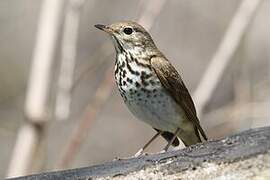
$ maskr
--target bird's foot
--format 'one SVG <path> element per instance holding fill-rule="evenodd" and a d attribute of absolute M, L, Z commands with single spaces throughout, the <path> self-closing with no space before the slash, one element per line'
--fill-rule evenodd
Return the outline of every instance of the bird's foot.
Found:
<path fill-rule="evenodd" d="M 167 151 L 163 149 L 162 151 L 158 152 L 158 154 L 164 153 L 167 152 Z"/>
<path fill-rule="evenodd" d="M 147 153 L 142 152 L 145 150 L 142 148 L 131 158 L 135 158 L 143 156 L 147 156 L 149 154 Z"/>
<path fill-rule="evenodd" d="M 143 148 L 139 149 L 139 151 L 132 157 L 136 157 L 135 158 L 140 156 L 143 155 Z"/>
<path fill-rule="evenodd" d="M 133 157 L 116 157 L 112 160 L 114 161 L 118 161 L 125 160 L 132 158 Z"/>

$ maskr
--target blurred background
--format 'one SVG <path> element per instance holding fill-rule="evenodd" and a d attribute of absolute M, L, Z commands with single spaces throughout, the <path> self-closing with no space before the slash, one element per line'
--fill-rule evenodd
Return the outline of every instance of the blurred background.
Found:
<path fill-rule="evenodd" d="M 210 139 L 216 139 L 251 128 L 269 126 L 270 84 L 270 23 L 268 19 L 270 11 L 270 1 L 248 0 L 207 0 L 201 1 L 179 0 L 117 0 L 113 1 L 99 0 L 61 0 L 57 1 L 49 0 L 38 1 L 34 0 L 1 0 L 0 5 L 0 143 L 0 177 L 22 175 L 51 170 L 88 166 L 110 161 L 117 157 L 131 157 L 148 140 L 154 135 L 155 131 L 149 126 L 134 118 L 125 106 L 114 84 L 113 71 L 115 53 L 110 38 L 93 27 L 96 23 L 107 24 L 122 20 L 136 20 L 148 29 L 159 48 L 181 73 L 188 88 L 194 97 L 201 123 Z M 165 145 L 165 141 L 160 138 L 146 151 L 152 153 L 160 151 Z M 49 79 L 47 85 L 39 75 L 42 74 Z M 203 82 L 203 77 L 216 78 L 216 82 L 212 79 Z M 45 99 L 38 95 L 38 91 L 43 92 Z M 209 94 L 199 91 L 202 86 Z M 34 60 L 39 68 L 35 70 Z M 205 96 L 208 101 L 203 101 Z M 46 64 L 47 59 L 50 63 Z"/>

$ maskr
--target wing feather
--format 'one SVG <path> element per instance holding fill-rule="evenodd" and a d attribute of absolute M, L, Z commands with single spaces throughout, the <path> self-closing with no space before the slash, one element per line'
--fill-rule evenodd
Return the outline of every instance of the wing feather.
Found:
<path fill-rule="evenodd" d="M 180 106 L 184 111 L 186 115 L 186 116 L 194 125 L 196 130 L 200 132 L 204 139 L 207 140 L 207 137 L 205 133 L 200 124 L 199 120 L 197 116 L 195 107 L 192 99 L 181 77 L 174 67 L 173 67 L 167 59 L 163 57 L 152 57 L 150 63 L 151 61 L 151 66 L 164 87 L 170 93 L 174 99 Z M 198 133 L 197 131 L 196 134 Z"/>

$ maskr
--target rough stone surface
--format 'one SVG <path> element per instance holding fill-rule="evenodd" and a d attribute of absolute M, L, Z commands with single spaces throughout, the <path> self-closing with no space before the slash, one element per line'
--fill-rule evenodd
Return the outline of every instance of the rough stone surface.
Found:
<path fill-rule="evenodd" d="M 124 176 L 118 176 L 112 179 L 119 180 L 126 180 L 149 179 L 168 179 L 172 180 L 176 179 L 187 180 L 229 180 L 233 179 L 238 180 L 257 179 L 264 180 L 270 180 L 270 153 L 268 153 L 255 156 L 249 159 L 242 160 L 228 163 L 222 162 L 223 163 L 210 162 L 206 162 L 197 167 L 193 167 L 188 169 L 184 171 L 179 171 L 175 169 L 171 170 L 166 167 L 166 165 L 159 165 L 130 173 Z M 107 179 L 111 179 L 111 177 L 96 178 L 102 180 Z"/>
<path fill-rule="evenodd" d="M 27 180 L 42 179 L 46 180 L 53 179 L 113 179 L 111 178 L 118 179 L 215 179 L 219 180 L 228 179 L 270 179 L 270 127 L 265 127 L 246 131 L 223 139 L 211 141 L 186 148 L 181 150 L 164 153 L 145 156 L 138 158 L 134 158 L 114 161 L 100 165 L 89 167 L 63 171 L 51 172 L 17 178 L 19 180 Z"/>

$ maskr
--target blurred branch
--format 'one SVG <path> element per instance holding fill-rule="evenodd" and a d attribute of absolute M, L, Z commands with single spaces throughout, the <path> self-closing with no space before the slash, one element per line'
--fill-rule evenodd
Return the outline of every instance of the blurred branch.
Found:
<path fill-rule="evenodd" d="M 44 128 L 28 123 L 27 123 L 21 127 L 18 135 L 16 145 L 13 151 L 13 154 L 12 159 L 10 163 L 9 171 L 7 176 L 9 177 L 25 175 L 34 170 L 34 169 L 41 168 L 39 167 L 34 167 L 35 162 L 33 161 L 38 160 L 38 159 L 42 161 L 42 158 L 37 156 L 41 146 L 41 142 L 44 136 Z"/>
<path fill-rule="evenodd" d="M 152 27 L 154 22 L 155 22 L 157 15 L 159 15 L 161 11 L 165 4 L 166 0 L 148 0 L 150 1 L 146 1 L 146 4 L 142 7 L 146 7 L 145 8 L 142 12 L 142 13 L 138 19 L 139 20 L 137 20 L 139 24 L 143 25 L 145 29 L 150 30 Z"/>
<path fill-rule="evenodd" d="M 221 78 L 237 48 L 243 36 L 247 29 L 248 25 L 251 21 L 261 0 L 243 0 L 240 5 L 233 18 L 219 46 L 217 50 L 209 64 L 194 94 L 194 100 L 196 104 L 198 114 L 200 115 L 209 101 Z"/>
<path fill-rule="evenodd" d="M 243 53 L 240 49 L 240 52 L 238 51 L 240 54 L 237 61 L 234 72 L 233 73 L 233 77 L 234 95 L 234 100 L 236 104 L 244 104 L 250 101 L 251 99 L 251 84 L 248 69 L 248 63 L 244 55 L 244 51 Z"/>
<path fill-rule="evenodd" d="M 36 44 L 33 55 L 33 60 L 29 77 L 28 87 L 26 96 L 25 107 L 25 117 L 28 122 L 24 126 L 20 128 L 9 167 L 8 176 L 15 176 L 27 174 L 32 170 L 34 161 L 37 157 L 35 152 L 38 152 L 40 147 L 40 140 L 43 136 L 45 124 L 48 119 L 46 112 L 48 108 L 47 103 L 49 95 L 51 71 L 54 58 L 54 51 L 56 47 L 57 36 L 60 24 L 60 20 L 62 9 L 64 2 L 63 0 L 56 1 L 54 0 L 45 0 L 42 5 L 37 35 Z"/>
<path fill-rule="evenodd" d="M 94 61 L 94 63 L 92 64 L 87 66 L 87 68 L 86 68 L 79 73 L 78 77 L 76 77 L 72 85 L 71 92 L 71 93 L 74 92 L 75 89 L 87 74 L 95 69 L 100 66 L 105 64 L 106 62 L 106 58 L 100 58 L 100 53 L 103 52 L 101 53 L 105 56 L 103 57 L 107 57 L 111 55 L 112 55 L 112 50 L 109 49 L 110 45 L 110 43 L 108 42 L 104 43 L 103 43 L 99 50 L 95 51 L 94 54 L 89 59 L 93 60 L 98 59 L 98 61 Z"/>
<path fill-rule="evenodd" d="M 103 106 L 107 100 L 109 98 L 113 88 L 113 84 L 112 73 L 110 67 L 106 72 L 104 77 L 99 86 L 94 96 L 94 98 L 90 105 L 88 105 L 83 114 L 83 118 L 79 123 L 77 127 L 75 127 L 71 136 L 68 141 L 67 145 L 61 154 L 63 155 L 57 164 L 57 168 L 63 168 L 68 166 L 74 157 L 77 151 L 81 145 L 81 142 L 85 139 L 83 139 L 90 126 L 91 122 L 95 119 L 98 112 Z M 150 0 L 146 5 L 144 10 L 141 15 L 138 21 L 141 25 L 142 24 L 149 30 L 152 26 L 156 18 L 163 8 L 166 1 L 164 0 Z"/>
<path fill-rule="evenodd" d="M 62 55 L 61 61 L 60 72 L 58 82 L 58 90 L 56 98 L 55 116 L 57 120 L 64 120 L 68 118 L 70 113 L 71 94 L 73 81 L 73 77 L 75 66 L 76 51 L 78 35 L 80 15 L 80 11 L 83 4 L 84 4 L 84 0 L 70 0 L 68 2 L 63 30 L 62 48 L 61 53 L 61 57 Z"/>
<path fill-rule="evenodd" d="M 99 112 L 105 103 L 108 98 L 110 97 L 113 87 L 112 68 L 108 68 L 105 73 L 104 77 L 95 93 L 93 101 L 87 106 L 83 114 L 82 119 L 78 124 L 78 126 L 74 128 L 69 140 L 67 146 L 65 147 L 59 162 L 58 161 L 57 167 L 62 168 L 67 166 L 73 158 L 79 148 L 81 144 L 81 143 L 84 139 L 85 134 L 87 133 L 92 121 L 96 118 Z"/>
<path fill-rule="evenodd" d="M 245 55 L 246 54 L 245 49 L 245 38 L 244 38 L 242 43 L 237 52 L 236 55 L 237 60 L 234 67 L 233 76 L 233 80 L 234 100 L 234 108 L 238 108 L 242 106 L 245 106 L 245 104 L 251 102 L 252 99 L 251 94 L 251 82 L 248 69 L 249 64 Z M 246 113 L 242 114 L 242 119 L 250 119 L 247 117 L 251 114 L 247 112 L 253 112 L 253 109 L 249 109 Z M 232 113 L 237 111 L 239 109 L 236 109 L 232 111 Z"/>

